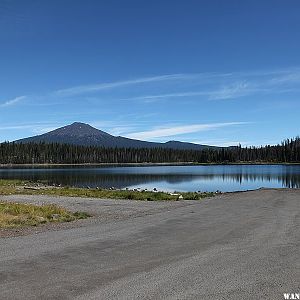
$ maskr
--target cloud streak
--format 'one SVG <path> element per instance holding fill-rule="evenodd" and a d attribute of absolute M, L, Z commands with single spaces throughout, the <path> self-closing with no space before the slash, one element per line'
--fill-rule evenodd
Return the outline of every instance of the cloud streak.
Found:
<path fill-rule="evenodd" d="M 197 124 L 181 126 L 177 126 L 166 128 L 160 128 L 147 131 L 138 132 L 127 134 L 126 137 L 136 139 L 142 139 L 140 140 L 155 138 L 175 136 L 185 134 L 205 131 L 214 130 L 225 127 L 238 125 L 249 124 L 246 122 L 229 122 L 225 123 L 219 123 L 201 124 Z"/>
<path fill-rule="evenodd" d="M 153 102 L 162 99 L 172 98 L 189 97 L 193 97 L 198 96 L 205 97 L 209 100 L 222 100 L 231 99 L 239 97 L 246 96 L 260 89 L 250 88 L 249 83 L 245 82 L 238 82 L 233 84 L 219 88 L 215 90 L 207 91 L 198 91 L 186 92 L 172 93 L 152 95 L 148 95 L 128 98 L 121 99 L 124 100 L 141 100 L 145 102 Z"/>
<path fill-rule="evenodd" d="M 95 92 L 103 90 L 116 88 L 120 87 L 140 84 L 147 83 L 156 82 L 160 82 L 174 80 L 180 80 L 189 78 L 191 76 L 188 74 L 172 74 L 168 75 L 165 75 L 149 77 L 138 78 L 136 79 L 120 81 L 87 85 L 78 86 L 70 88 L 58 90 L 54 92 L 54 95 L 59 96 L 67 96 L 65 97 L 76 95 L 87 93 Z"/>
<path fill-rule="evenodd" d="M 12 106 L 18 103 L 26 98 L 26 96 L 19 96 L 13 99 L 8 100 L 0 104 L 0 107 L 5 107 Z"/>
<path fill-rule="evenodd" d="M 249 94 L 255 90 L 249 88 L 249 83 L 245 82 L 239 82 L 222 88 L 213 92 L 209 95 L 209 100 L 220 100 L 231 99 L 248 95 Z"/>
<path fill-rule="evenodd" d="M 251 96 L 274 94 L 284 94 L 300 92 L 299 84 L 300 82 L 300 68 L 287 69 L 268 71 L 235 72 L 231 73 L 184 73 L 161 75 L 146 77 L 94 84 L 82 85 L 52 91 L 44 95 L 31 95 L 30 101 L 26 101 L 26 106 L 50 106 L 63 104 L 68 105 L 71 100 L 74 105 L 83 103 L 82 95 L 88 96 L 92 92 L 95 100 L 88 104 L 96 106 L 107 102 L 130 101 L 139 101 L 143 104 L 167 100 L 174 98 L 188 98 L 192 101 L 223 100 L 228 100 Z M 0 103 L 0 107 L 6 107 L 14 105 L 23 100 L 27 96 L 20 96 L 13 99 Z M 122 90 L 123 87 L 133 87 L 130 89 Z M 124 94 L 120 97 L 120 91 Z M 108 90 L 110 93 L 103 93 Z"/>
<path fill-rule="evenodd" d="M 202 96 L 208 94 L 208 92 L 204 92 L 201 91 L 197 92 L 191 92 L 173 93 L 166 94 L 150 95 L 141 96 L 135 97 L 121 99 L 124 100 L 131 100 L 129 101 L 136 100 L 142 100 L 146 102 L 152 102 L 162 99 L 170 98 L 183 97 Z"/>

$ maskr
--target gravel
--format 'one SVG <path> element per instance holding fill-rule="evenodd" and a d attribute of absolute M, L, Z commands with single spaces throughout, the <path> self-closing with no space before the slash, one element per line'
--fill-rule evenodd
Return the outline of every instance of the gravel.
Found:
<path fill-rule="evenodd" d="M 46 230 L 38 234 L 28 233 L 24 236 L 9 237 L 0 240 L 0 281 L 1 299 L 209 299 L 267 299 L 278 300 L 284 299 L 283 293 L 300 293 L 300 190 L 277 190 L 273 189 L 221 195 L 200 201 L 154 202 L 124 201 L 68 198 L 62 197 L 19 196 L 3 197 L 7 200 L 35 203 L 58 203 L 69 209 L 86 211 L 94 214 L 94 218 L 82 221 L 79 226 L 54 230 Z"/>

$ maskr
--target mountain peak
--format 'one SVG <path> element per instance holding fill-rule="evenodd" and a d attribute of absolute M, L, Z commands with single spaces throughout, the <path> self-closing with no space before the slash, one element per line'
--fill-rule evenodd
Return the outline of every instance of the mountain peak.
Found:
<path fill-rule="evenodd" d="M 77 126 L 82 126 L 93 127 L 88 124 L 80 122 L 75 122 L 69 125 L 66 126 L 72 126 L 75 127 L 73 126 L 79 127 Z"/>
<path fill-rule="evenodd" d="M 61 128 L 72 128 L 78 130 L 91 130 L 89 129 L 99 130 L 95 128 L 88 124 L 80 122 L 75 122 L 69 125 L 67 125 Z"/>
<path fill-rule="evenodd" d="M 53 135 L 81 137 L 81 138 L 85 136 L 110 136 L 109 134 L 103 131 L 97 129 L 93 127 L 88 124 L 80 122 L 75 122 L 71 124 L 70 124 L 52 131 L 47 134 Z"/>

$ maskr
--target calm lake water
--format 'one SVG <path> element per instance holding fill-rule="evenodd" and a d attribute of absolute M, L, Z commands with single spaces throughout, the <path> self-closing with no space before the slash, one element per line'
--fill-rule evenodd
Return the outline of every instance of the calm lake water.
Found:
<path fill-rule="evenodd" d="M 166 191 L 214 191 L 218 190 L 223 191 L 235 191 L 252 189 L 256 189 L 262 187 L 269 187 L 300 188 L 300 165 L 211 165 L 209 166 L 171 166 L 123 167 L 118 166 L 108 167 L 60 167 L 38 168 L 4 168 L 0 169 L 0 178 L 5 179 L 23 179 L 35 181 L 42 180 L 50 184 L 59 184 L 80 187 L 100 187 L 107 188 L 111 187 L 120 188 L 144 188 L 151 189 L 155 188 Z"/>

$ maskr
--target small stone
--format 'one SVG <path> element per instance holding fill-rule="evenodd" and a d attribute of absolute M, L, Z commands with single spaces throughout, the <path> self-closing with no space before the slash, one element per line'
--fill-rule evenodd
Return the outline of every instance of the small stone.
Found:
<path fill-rule="evenodd" d="M 60 218 L 60 214 L 52 214 L 52 216 L 51 216 L 53 220 L 58 220 Z"/>

